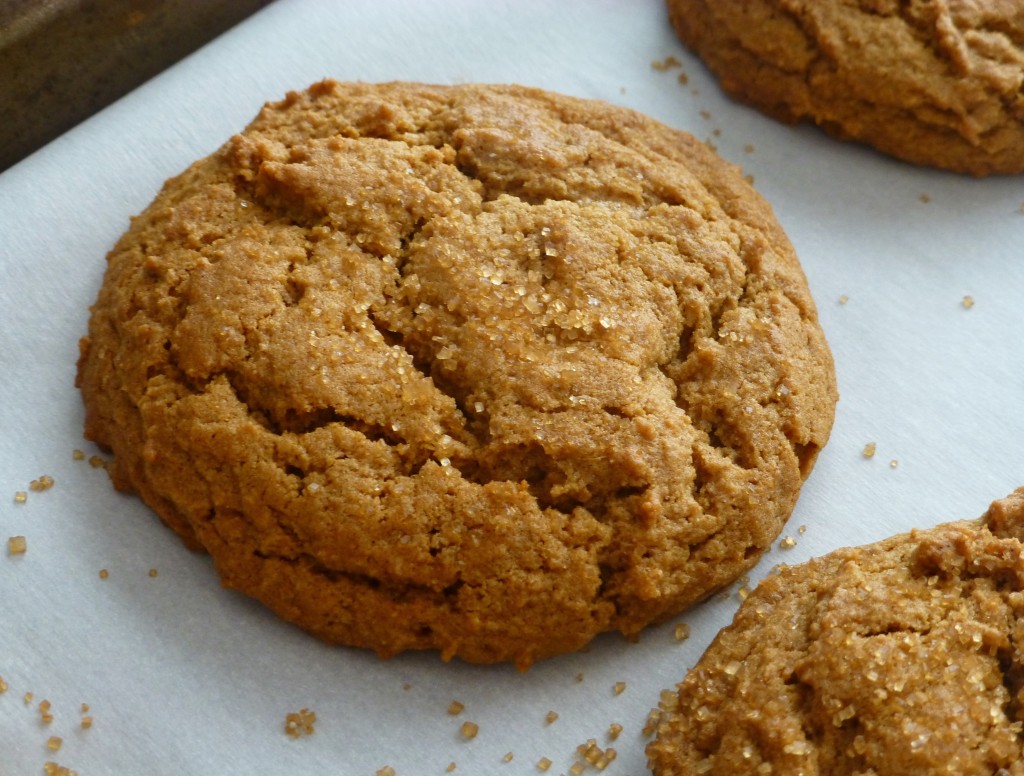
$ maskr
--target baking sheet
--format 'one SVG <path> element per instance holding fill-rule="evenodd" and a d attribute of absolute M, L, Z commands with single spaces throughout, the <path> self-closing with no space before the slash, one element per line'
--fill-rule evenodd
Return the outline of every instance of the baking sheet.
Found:
<path fill-rule="evenodd" d="M 374 774 L 386 766 L 407 774 L 534 774 L 545 757 L 552 773 L 568 773 L 587 739 L 618 752 L 605 774 L 646 773 L 642 728 L 661 690 L 678 682 L 739 605 L 738 585 L 631 644 L 615 634 L 598 638 L 588 650 L 538 664 L 529 671 L 441 662 L 435 654 L 408 654 L 384 663 L 362 651 L 324 646 L 238 594 L 220 589 L 208 558 L 190 552 L 135 498 L 115 493 L 81 437 L 82 410 L 73 383 L 77 344 L 102 275 L 104 254 L 164 181 L 246 124 L 263 102 L 321 79 L 517 82 L 629 106 L 712 141 L 723 156 L 742 166 L 771 203 L 800 255 L 836 360 L 841 396 L 834 431 L 782 536 L 797 540 L 793 548 L 774 547 L 751 576 L 751 585 L 772 567 L 911 528 L 976 515 L 1024 481 L 1024 181 L 1020 177 L 977 180 L 909 166 L 804 128 L 786 128 L 724 98 L 703 68 L 675 41 L 660 0 L 450 0 L 427 3 L 414 0 L 280 0 L 0 177 L 0 678 L 0 776 L 36 775 L 51 760 L 83 774 Z M 317 714 L 315 734 L 295 740 L 283 734 L 285 715 L 306 708 Z M 25 555 L 6 554 L 9 536 L 26 536 Z M 28 490 L 42 474 L 55 478 L 51 490 Z M 651 66 L 669 55 L 683 64 L 663 71 Z M 464 721 L 480 726 L 472 740 L 459 733 Z M 689 639 L 675 639 L 677 623 L 689 624 Z M 45 699 L 54 719 L 46 724 L 38 705 Z M 84 702 L 94 725 L 81 729 Z M 616 741 L 607 736 L 612 723 L 623 726 Z M 63 739 L 57 752 L 46 745 L 52 735 Z"/>

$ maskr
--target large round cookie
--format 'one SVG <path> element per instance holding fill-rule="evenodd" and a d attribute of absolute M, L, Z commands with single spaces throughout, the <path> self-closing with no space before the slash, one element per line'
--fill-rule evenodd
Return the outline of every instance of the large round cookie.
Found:
<path fill-rule="evenodd" d="M 774 774 L 908 776 L 1021 776 L 1024 768 L 1024 494 L 1024 487 L 992 505 L 983 518 L 899 535 L 873 545 L 844 549 L 769 577 L 743 602 L 731 626 L 723 631 L 677 689 L 663 701 L 663 721 L 648 751 L 656 776 L 689 776 L 696 774 Z"/>
<path fill-rule="evenodd" d="M 879 0 L 667 0 L 671 18 L 679 37 L 707 63 L 727 92 L 786 122 L 810 119 L 835 136 L 867 143 L 882 151 L 908 161 L 977 175 L 1024 172 L 1024 1 L 975 2 L 971 0 L 923 0 L 914 3 Z"/>
<path fill-rule="evenodd" d="M 409 648 L 432 648 L 473 661 L 531 661 L 582 646 L 604 629 L 631 634 L 707 596 L 752 565 L 780 531 L 832 423 L 836 393 L 832 362 L 800 266 L 768 207 L 734 170 L 696 140 L 628 110 L 513 86 L 323 83 L 267 106 L 246 130 L 168 184 L 112 251 L 78 366 L 89 438 L 114 449 L 114 485 L 136 491 L 191 546 L 209 551 L 225 584 L 257 597 L 285 618 L 330 641 L 367 646 L 386 656 Z"/>

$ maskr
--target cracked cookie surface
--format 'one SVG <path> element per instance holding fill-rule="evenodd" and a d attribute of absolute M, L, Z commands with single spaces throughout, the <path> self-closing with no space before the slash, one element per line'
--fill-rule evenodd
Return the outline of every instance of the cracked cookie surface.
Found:
<path fill-rule="evenodd" d="M 86 435 L 116 453 L 110 473 L 117 488 L 136 491 L 191 547 L 209 551 L 225 584 L 258 598 L 284 618 L 329 641 L 372 648 L 382 655 L 427 647 L 474 662 L 512 661 L 520 665 L 583 646 L 602 630 L 633 633 L 702 599 L 749 568 L 777 536 L 831 427 L 837 393 L 832 362 L 799 263 L 766 203 L 727 165 L 696 140 L 628 110 L 515 86 L 322 83 L 267 106 L 246 130 L 168 184 L 115 247 L 82 346 L 78 377 L 86 408 Z"/>
<path fill-rule="evenodd" d="M 905 774 L 1024 775 L 1024 492 L 1023 488 L 994 503 L 980 520 L 945 524 L 890 538 L 875 544 L 843 549 L 766 578 L 742 604 L 731 625 L 720 634 L 675 692 L 663 694 L 661 726 L 648 751 L 656 776 L 692 774 Z"/>
<path fill-rule="evenodd" d="M 728 93 L 785 122 L 811 120 L 836 137 L 864 142 L 905 161 L 977 175 L 1024 172 L 1024 1 L 979 2 L 975 0 L 803 0 L 667 0 L 671 20 L 682 41 L 703 59 Z"/>

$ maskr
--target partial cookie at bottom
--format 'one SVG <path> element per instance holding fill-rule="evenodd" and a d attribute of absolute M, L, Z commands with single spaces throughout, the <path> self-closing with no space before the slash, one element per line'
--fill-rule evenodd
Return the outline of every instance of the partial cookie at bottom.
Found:
<path fill-rule="evenodd" d="M 647 751 L 656 776 L 689 776 L 693 774 L 856 774 L 987 775 L 1018 776 L 1024 773 L 1024 496 L 1023 488 L 992 504 L 983 518 L 918 530 L 866 546 L 844 549 L 767 577 L 742 604 L 731 625 L 721 633 L 675 691 L 664 695 L 661 725 Z"/>

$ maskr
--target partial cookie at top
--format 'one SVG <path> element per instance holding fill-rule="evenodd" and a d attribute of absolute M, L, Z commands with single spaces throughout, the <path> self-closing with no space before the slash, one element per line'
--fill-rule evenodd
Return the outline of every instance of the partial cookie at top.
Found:
<path fill-rule="evenodd" d="M 728 93 L 785 122 L 812 120 L 834 136 L 862 142 L 909 162 L 978 175 L 1024 172 L 1024 4 L 1018 0 L 975 2 L 968 0 L 926 0 L 910 3 L 887 0 L 667 0 L 671 20 L 682 41 L 703 59 Z"/>
<path fill-rule="evenodd" d="M 674 693 L 666 693 L 662 705 L 663 719 L 648 752 L 656 776 L 703 774 L 919 774 L 926 776 L 941 774 L 1021 776 L 1024 768 L 1024 494 L 1024 487 L 993 504 L 982 518 L 915 531 L 866 546 L 843 549 L 769 577 L 743 602 L 731 626 L 723 630 Z"/>
<path fill-rule="evenodd" d="M 693 138 L 625 109 L 513 86 L 321 83 L 267 106 L 246 130 L 168 184 L 112 251 L 78 366 L 88 437 L 114 449 L 114 485 L 137 492 L 191 546 L 209 551 L 223 580 L 324 639 L 391 653 L 427 647 L 472 661 L 531 661 L 580 647 L 605 629 L 631 634 L 700 600 L 750 567 L 777 536 L 831 428 L 836 398 L 833 364 L 802 271 L 770 209 L 734 169 Z"/>

